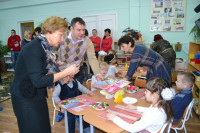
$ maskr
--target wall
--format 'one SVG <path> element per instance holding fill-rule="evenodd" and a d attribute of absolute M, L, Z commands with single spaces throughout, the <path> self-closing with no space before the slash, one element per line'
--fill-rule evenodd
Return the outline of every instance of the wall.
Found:
<path fill-rule="evenodd" d="M 178 41 L 185 45 L 189 45 L 189 41 L 193 39 L 189 34 L 190 30 L 194 25 L 194 21 L 200 18 L 200 13 L 195 13 L 193 9 L 199 4 L 200 4 L 199 0 L 187 0 L 186 11 L 186 28 L 184 32 L 150 32 L 150 0 L 89 0 L 57 0 L 55 3 L 55 0 L 36 0 L 27 2 L 27 0 L 9 0 L 11 1 L 0 2 L 0 41 L 1 39 L 5 45 L 7 40 L 10 35 L 10 30 L 15 28 L 18 34 L 19 30 L 19 22 L 25 21 L 29 21 L 33 20 L 35 27 L 44 21 L 44 19 L 50 16 L 55 15 L 62 17 L 66 17 L 69 23 L 73 17 L 78 16 L 90 15 L 94 14 L 113 13 L 117 13 L 118 23 L 118 27 L 117 31 L 118 39 L 122 34 L 123 36 L 122 32 L 125 28 L 130 27 L 139 30 L 143 35 L 143 39 L 148 46 L 153 40 L 153 36 L 158 33 L 163 35 L 163 37 L 172 43 L 177 43 Z M 183 52 L 178 54 L 178 55 L 182 56 L 182 54 L 185 56 Z"/>

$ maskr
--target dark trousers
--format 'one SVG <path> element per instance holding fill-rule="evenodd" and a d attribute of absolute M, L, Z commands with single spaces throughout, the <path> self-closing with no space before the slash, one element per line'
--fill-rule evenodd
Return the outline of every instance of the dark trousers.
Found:
<path fill-rule="evenodd" d="M 83 83 L 84 75 L 84 66 L 82 66 L 84 65 L 80 66 L 80 71 L 76 74 L 74 78 L 78 80 L 81 84 Z"/>
<path fill-rule="evenodd" d="M 49 115 L 47 103 L 45 98 L 42 100 L 35 101 L 29 100 L 24 100 L 24 97 L 23 99 L 14 95 L 11 96 L 12 100 L 12 104 L 14 112 L 17 118 L 18 125 L 19 131 L 21 133 L 51 133 L 51 129 L 50 124 Z"/>
<path fill-rule="evenodd" d="M 69 133 L 75 133 L 75 117 L 78 117 L 68 112 L 67 113 L 68 121 L 68 125 Z M 83 121 L 83 129 L 87 128 L 88 126 L 89 128 L 89 124 Z"/>

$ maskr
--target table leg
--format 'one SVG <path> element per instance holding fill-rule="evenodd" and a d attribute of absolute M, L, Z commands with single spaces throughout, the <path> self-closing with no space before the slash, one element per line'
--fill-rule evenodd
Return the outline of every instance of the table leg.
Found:
<path fill-rule="evenodd" d="M 83 133 L 83 119 L 82 115 L 79 115 L 79 119 L 80 129 L 80 133 Z"/>
<path fill-rule="evenodd" d="M 67 109 L 66 111 L 65 109 L 64 113 L 65 125 L 65 133 L 69 133 L 68 124 Z"/>
<path fill-rule="evenodd" d="M 94 129 L 93 125 L 90 124 L 90 133 L 94 133 Z"/>

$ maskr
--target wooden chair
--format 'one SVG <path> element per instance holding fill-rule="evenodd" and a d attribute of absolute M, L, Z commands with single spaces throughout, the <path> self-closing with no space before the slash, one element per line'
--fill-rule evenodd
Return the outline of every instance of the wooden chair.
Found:
<path fill-rule="evenodd" d="M 185 133 L 187 133 L 186 126 L 185 128 L 185 123 L 189 118 L 191 114 L 191 111 L 193 106 L 194 100 L 192 100 L 185 110 L 183 115 L 182 119 L 180 119 L 177 123 L 173 124 L 172 123 L 171 130 L 172 128 L 175 132 L 176 133 L 177 133 L 177 130 L 181 130 L 184 129 Z"/>
<path fill-rule="evenodd" d="M 139 87 L 144 88 L 146 87 L 146 77 L 138 76 L 137 76 L 134 82 L 134 85 Z"/>
<path fill-rule="evenodd" d="M 55 122 L 55 119 L 56 111 L 59 111 L 59 107 L 57 106 L 56 105 L 53 97 L 53 93 L 55 89 L 56 88 L 52 88 L 51 91 L 52 101 L 54 109 L 53 118 L 53 126 Z"/>
<path fill-rule="evenodd" d="M 90 91 L 91 89 L 91 79 L 88 79 L 86 82 L 86 86 Z"/>

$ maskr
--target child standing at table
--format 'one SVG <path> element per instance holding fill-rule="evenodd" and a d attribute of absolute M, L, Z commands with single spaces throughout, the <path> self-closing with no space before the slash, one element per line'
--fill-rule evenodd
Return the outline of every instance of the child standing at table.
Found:
<path fill-rule="evenodd" d="M 74 79 L 74 76 L 69 76 L 65 78 L 64 79 L 64 85 L 58 84 L 55 88 L 54 92 L 53 93 L 53 97 L 56 103 L 59 104 L 58 102 L 62 100 L 75 97 L 79 95 L 79 91 L 86 93 L 90 95 L 92 95 L 94 94 L 90 91 L 79 82 L 78 80 Z M 75 131 L 75 115 L 74 115 L 69 112 L 67 112 L 68 119 L 68 123 L 69 133 L 74 133 Z M 64 117 L 64 113 L 63 113 L 60 111 L 57 116 L 56 120 L 57 122 L 61 121 Z M 87 123 L 83 122 L 83 128 L 87 128 L 89 125 Z"/>
<path fill-rule="evenodd" d="M 159 78 L 152 78 L 147 81 L 145 94 L 146 100 L 152 103 L 150 107 L 144 107 L 129 105 L 125 108 L 130 109 L 132 109 L 137 110 L 143 112 L 143 114 L 140 120 L 132 124 L 130 124 L 124 121 L 120 118 L 114 114 L 112 113 L 107 114 L 108 120 L 112 120 L 115 124 L 127 131 L 130 132 L 140 132 L 140 131 L 152 133 L 158 132 L 166 122 L 170 122 L 173 118 L 173 113 L 171 105 L 170 100 L 172 100 L 175 94 L 175 93 L 174 89 L 170 88 L 169 89 L 169 84 L 166 80 Z"/>
<path fill-rule="evenodd" d="M 174 99 L 172 101 L 172 106 L 174 114 L 174 118 L 173 123 L 177 123 L 182 117 L 186 107 L 189 105 L 193 98 L 192 91 L 193 84 L 195 83 L 195 78 L 193 74 L 189 72 L 182 72 L 178 74 L 177 77 L 176 85 L 178 89 L 181 89 L 181 91 L 180 91 L 176 94 Z"/>
<path fill-rule="evenodd" d="M 119 72 L 115 64 L 116 62 L 116 56 L 113 54 L 108 54 L 110 55 L 106 55 L 104 58 L 104 61 L 109 65 L 108 72 L 106 76 L 109 76 L 116 77 L 116 74 Z"/>
<path fill-rule="evenodd" d="M 108 71 L 108 64 L 105 62 L 100 62 L 99 67 L 100 65 L 100 71 L 101 75 L 105 78 Z M 91 85 L 97 82 L 96 76 L 94 75 L 92 76 Z M 95 91 L 96 89 L 96 88 L 91 86 L 91 91 Z"/>

